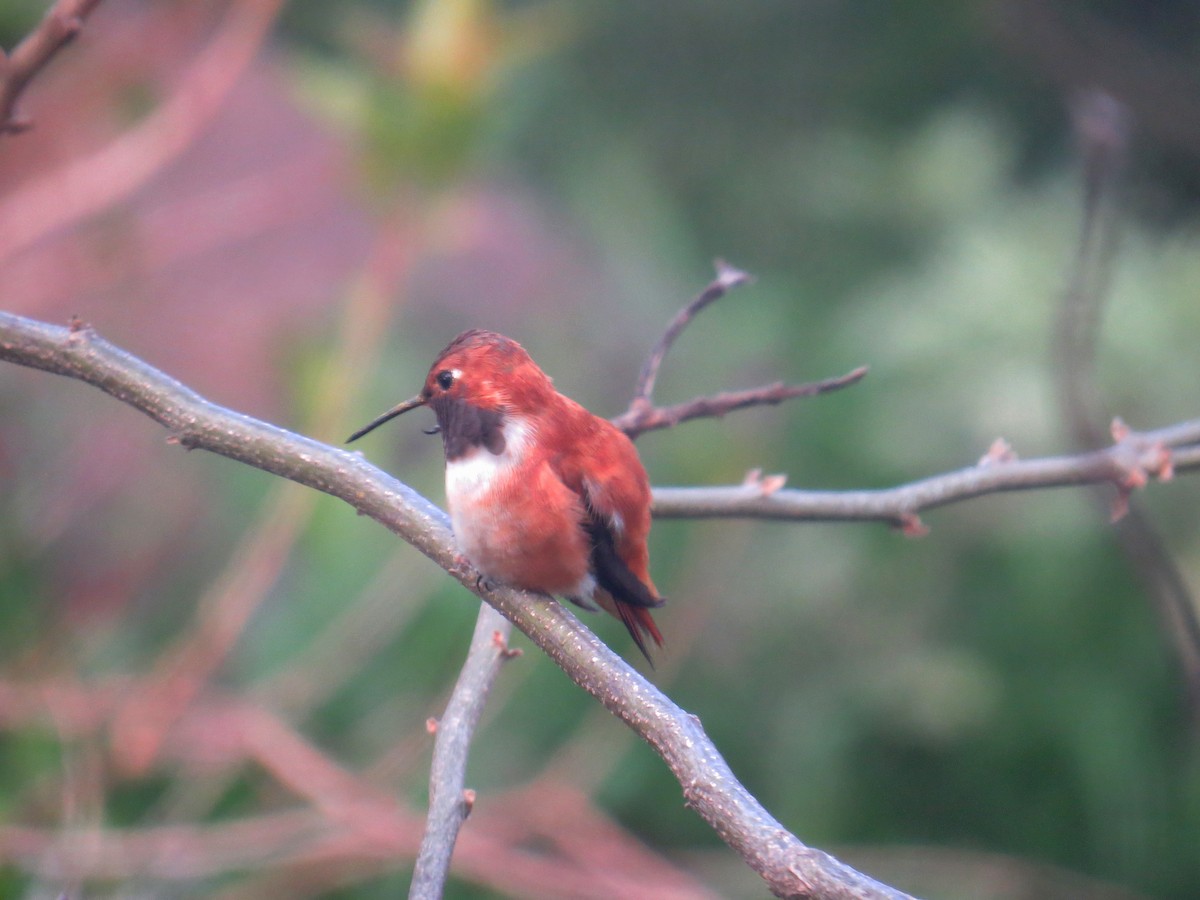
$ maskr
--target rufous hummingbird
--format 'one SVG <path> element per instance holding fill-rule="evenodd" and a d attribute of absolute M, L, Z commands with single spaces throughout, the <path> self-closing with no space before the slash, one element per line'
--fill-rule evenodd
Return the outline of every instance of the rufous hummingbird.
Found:
<path fill-rule="evenodd" d="M 433 408 L 444 447 L 447 503 L 460 551 L 487 579 L 531 591 L 564 597 L 586 610 L 602 608 L 622 621 L 648 661 L 647 635 L 660 647 L 664 640 L 649 610 L 664 604 L 649 576 L 647 538 L 651 520 L 649 480 L 631 440 L 621 430 L 555 390 L 552 382 L 519 343 L 494 332 L 472 329 L 457 336 L 434 360 L 420 393 L 387 411 L 347 438 L 350 443 L 396 416 L 422 405 Z"/>

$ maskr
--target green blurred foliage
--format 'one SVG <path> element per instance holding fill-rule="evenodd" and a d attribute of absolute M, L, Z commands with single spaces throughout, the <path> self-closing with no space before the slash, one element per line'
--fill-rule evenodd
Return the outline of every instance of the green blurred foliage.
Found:
<path fill-rule="evenodd" d="M 602 414 L 623 408 L 641 357 L 671 313 L 708 278 L 710 258 L 723 255 L 759 279 L 702 314 L 671 352 L 657 392 L 662 401 L 783 378 L 802 382 L 870 364 L 869 379 L 847 392 L 644 436 L 638 444 L 656 484 L 732 483 L 753 467 L 788 473 L 790 485 L 831 489 L 888 486 L 972 463 L 1001 434 L 1026 458 L 1070 450 L 1054 390 L 1054 320 L 1077 238 L 1082 198 L 1067 114 L 1071 98 L 997 23 L 1006 4 L 653 3 L 297 2 L 287 8 L 280 42 L 295 95 L 356 151 L 358 190 L 379 211 L 402 197 L 427 233 L 419 266 L 367 396 L 349 399 L 360 419 L 412 392 L 436 351 L 461 327 L 502 327 L 522 341 L 564 391 Z M 1068 490 L 983 498 L 926 515 L 931 534 L 915 541 L 877 526 L 721 522 L 657 523 L 651 547 L 656 581 L 671 601 L 661 617 L 668 644 L 658 682 L 706 727 L 746 785 L 799 837 L 869 866 L 871 846 L 981 851 L 1055 865 L 1153 897 L 1190 899 L 1200 886 L 1200 782 L 1193 711 L 1147 594 L 1113 538 L 1104 500 Z M 388 597 L 408 610 L 303 719 L 305 734 L 350 769 L 365 765 L 439 709 L 467 646 L 474 601 L 378 528 L 322 497 L 221 679 L 228 689 L 247 692 L 293 663 L 394 564 Z M 1197 416 L 1198 268 L 1190 186 L 1198 183 L 1196 157 L 1135 129 L 1125 184 L 1126 218 L 1096 364 L 1108 411 L 1143 429 Z M 173 464 L 201 468 L 209 502 L 185 537 L 189 557 L 140 588 L 120 629 L 64 639 L 99 674 L 143 668 L 182 626 L 272 487 L 262 474 L 188 456 Z M 580 777 L 599 775 L 598 802 L 643 842 L 709 877 L 723 895 L 761 896 L 760 884 L 681 801 L 679 787 L 653 754 L 613 723 Z M 530 780 L 591 726 L 596 705 L 534 651 L 505 670 L 500 695 L 475 744 L 470 779 L 481 799 Z M 571 292 L 511 298 L 479 275 L 452 282 L 454 204 L 483 186 L 542 217 L 536 252 L 553 256 Z M 55 627 L 54 544 L 31 550 L 6 516 L 1 575 L 4 658 L 18 671 L 27 634 Z M 1196 12 L 1183 3 L 1077 5 L 1155 52 L 1196 48 Z M 1193 478 L 1148 489 L 1143 502 L 1188 581 L 1199 584 L 1200 530 Z M 0 733 L 1 810 L 8 821 L 53 821 L 53 808 L 15 809 L 11 799 L 58 764 L 47 734 Z M 440 503 L 440 447 L 406 418 L 364 452 Z M 172 809 L 169 789 L 150 777 L 113 793 L 105 810 L 115 825 L 160 820 Z M 289 358 L 299 419 L 333 338 L 317 333 Z M 247 772 L 225 786 L 212 818 L 250 810 L 273 790 L 263 772 Z M 388 897 L 403 889 L 407 873 L 392 873 L 325 893 L 324 897 Z M 424 803 L 424 755 L 397 788 L 413 804 Z M 589 616 L 587 623 L 630 657 L 620 625 Z M 31 882 L 0 870 L 0 893 L 20 894 Z M 490 897 L 486 889 L 456 881 L 448 897 Z M 923 894 L 938 882 L 933 871 L 902 886 Z"/>

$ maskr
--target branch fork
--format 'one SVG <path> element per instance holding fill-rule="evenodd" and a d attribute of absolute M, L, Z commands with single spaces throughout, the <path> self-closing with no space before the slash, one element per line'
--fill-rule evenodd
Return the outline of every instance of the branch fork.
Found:
<path fill-rule="evenodd" d="M 0 312 L 0 359 L 85 381 L 139 410 L 165 427 L 184 446 L 208 450 L 336 496 L 401 536 L 488 603 L 481 606 L 475 636 L 489 650 L 473 656 L 492 660 L 492 672 L 503 660 L 494 636 L 500 630 L 506 645 L 509 622 L 515 623 L 575 681 L 651 745 L 684 787 L 688 802 L 779 896 L 818 897 L 904 898 L 903 894 L 864 876 L 827 854 L 806 846 L 774 819 L 740 783 L 696 719 L 670 701 L 557 602 L 480 582 L 479 573 L 460 564 L 446 515 L 412 489 L 367 463 L 360 455 L 343 451 L 217 406 L 184 385 L 83 328 L 71 330 Z M 456 831 L 461 822 L 462 782 L 447 791 L 457 775 L 445 777 L 437 765 L 430 778 L 451 811 L 445 816 L 432 816 Z M 449 708 L 435 727 L 465 751 L 472 729 L 452 727 Z M 434 883 L 448 856 L 428 856 Z M 429 838 L 449 853 L 455 841 Z M 452 761 L 445 770 L 461 774 L 463 765 Z M 421 897 L 419 883 L 414 875 L 413 894 Z M 486 689 L 465 694 L 479 700 Z"/>
<path fill-rule="evenodd" d="M 1146 487 L 1152 479 L 1164 482 L 1173 480 L 1175 472 L 1174 454 L 1163 439 L 1150 437 L 1132 431 L 1120 417 L 1113 419 L 1110 430 L 1114 443 L 1113 450 L 1113 461 L 1117 469 L 1114 480 L 1117 493 L 1111 505 L 1110 520 L 1114 524 L 1129 514 L 1131 496 L 1136 491 Z"/>
<path fill-rule="evenodd" d="M 765 405 L 776 405 L 786 400 L 811 396 L 836 390 L 856 383 L 866 375 L 867 367 L 860 367 L 845 375 L 804 384 L 790 385 L 781 381 L 759 387 L 700 396 L 684 402 L 664 407 L 655 406 L 653 393 L 662 363 L 676 340 L 697 314 L 736 287 L 752 283 L 753 277 L 719 259 L 715 262 L 716 276 L 697 296 L 676 313 L 648 355 L 641 369 L 633 397 L 626 411 L 610 421 L 633 439 L 648 431 L 671 427 L 695 418 L 720 418 L 734 410 Z"/>

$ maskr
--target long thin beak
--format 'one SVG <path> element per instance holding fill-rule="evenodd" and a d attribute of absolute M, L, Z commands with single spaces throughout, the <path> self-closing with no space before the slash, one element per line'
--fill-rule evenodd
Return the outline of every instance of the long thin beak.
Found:
<path fill-rule="evenodd" d="M 346 443 L 350 443 L 365 435 L 379 426 L 410 410 L 427 404 L 427 399 L 420 395 L 418 395 L 399 404 L 376 418 L 349 436 Z"/>

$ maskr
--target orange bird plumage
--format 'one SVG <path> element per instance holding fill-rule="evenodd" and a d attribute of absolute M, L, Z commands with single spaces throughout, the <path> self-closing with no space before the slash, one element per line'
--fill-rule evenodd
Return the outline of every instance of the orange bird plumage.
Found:
<path fill-rule="evenodd" d="M 435 359 L 420 393 L 386 412 L 350 437 L 351 442 L 392 418 L 420 405 L 433 408 L 445 451 L 447 501 L 457 541 L 465 557 L 488 578 L 523 589 L 561 596 L 586 609 L 602 608 L 622 621 L 648 661 L 647 635 L 660 647 L 664 641 L 649 610 L 663 604 L 650 578 L 647 539 L 650 526 L 650 483 L 631 440 L 621 430 L 556 391 L 550 379 L 517 342 L 492 332 L 472 329 L 457 336 Z"/>

